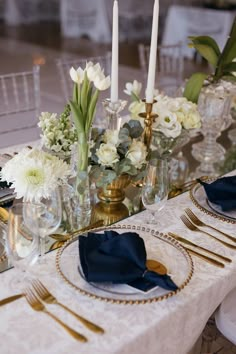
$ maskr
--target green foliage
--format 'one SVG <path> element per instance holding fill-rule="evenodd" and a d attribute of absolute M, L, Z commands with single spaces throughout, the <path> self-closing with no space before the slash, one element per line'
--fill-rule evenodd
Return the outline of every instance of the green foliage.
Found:
<path fill-rule="evenodd" d="M 120 129 L 119 134 L 119 141 L 116 146 L 116 150 L 119 157 L 119 161 L 115 163 L 111 166 L 104 166 L 99 163 L 98 157 L 96 153 L 102 143 L 105 143 L 104 139 L 104 135 L 106 131 L 102 129 L 93 128 L 91 135 L 92 145 L 90 149 L 90 160 L 89 162 L 91 167 L 90 172 L 90 177 L 96 184 L 98 188 L 105 186 L 110 183 L 115 179 L 122 174 L 127 174 L 131 175 L 133 179 L 138 180 L 142 177 L 145 169 L 145 162 L 140 169 L 137 169 L 132 163 L 130 159 L 126 156 L 133 141 L 133 139 L 139 139 L 143 133 L 143 129 L 140 122 L 136 120 L 130 120 L 129 122 L 124 124 L 124 126 Z"/>
<path fill-rule="evenodd" d="M 221 52 L 217 44 L 213 38 L 206 36 L 188 37 L 192 41 L 189 45 L 190 47 L 194 47 L 199 53 L 202 57 L 206 59 L 214 68 L 214 72 L 209 76 L 205 74 L 197 73 L 192 75 L 188 81 L 185 88 L 184 95 L 187 99 L 193 102 L 197 103 L 200 92 L 206 78 L 209 83 L 216 82 L 222 79 L 235 81 L 235 78 L 232 73 L 236 71 L 235 69 L 236 67 L 234 60 L 236 57 L 236 18 L 235 18 L 231 29 L 230 34 L 222 51 Z"/>

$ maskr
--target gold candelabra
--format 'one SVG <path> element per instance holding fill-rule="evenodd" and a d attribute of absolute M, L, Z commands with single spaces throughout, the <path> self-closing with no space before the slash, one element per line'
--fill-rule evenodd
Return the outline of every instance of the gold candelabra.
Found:
<path fill-rule="evenodd" d="M 155 120 L 156 117 L 157 119 L 157 115 L 153 113 L 152 112 L 153 105 L 156 101 L 155 100 L 151 103 L 146 102 L 146 100 L 143 100 L 145 103 L 146 112 L 143 112 L 138 115 L 142 118 L 144 118 L 145 128 L 144 126 L 143 139 L 144 143 L 146 146 L 148 151 L 149 151 L 152 137 L 152 125 Z"/>

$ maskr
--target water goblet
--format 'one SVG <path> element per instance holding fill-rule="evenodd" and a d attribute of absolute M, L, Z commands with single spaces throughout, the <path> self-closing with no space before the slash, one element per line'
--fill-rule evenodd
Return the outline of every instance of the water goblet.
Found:
<path fill-rule="evenodd" d="M 150 161 L 147 166 L 147 172 L 142 189 L 142 200 L 144 207 L 151 213 L 151 219 L 148 214 L 148 217 L 145 223 L 152 224 L 157 224 L 156 213 L 161 211 L 164 207 L 168 197 L 168 189 L 169 185 L 168 176 L 168 161 L 165 159 L 156 159 Z"/>
<path fill-rule="evenodd" d="M 40 252 L 41 256 L 40 263 L 44 262 L 42 259 L 46 252 L 46 236 L 51 233 L 55 232 L 60 225 L 62 219 L 62 215 L 61 196 L 57 187 L 51 194 L 49 198 L 41 198 L 40 202 L 36 203 L 31 203 L 32 208 L 32 212 L 34 215 L 33 219 L 29 217 L 27 220 L 27 224 L 29 228 L 33 230 L 34 234 L 36 232 L 35 227 L 33 220 L 36 218 L 38 219 L 38 225 L 36 225 L 40 239 Z"/>
<path fill-rule="evenodd" d="M 37 262 L 39 254 L 39 246 L 38 223 L 38 219 L 34 217 L 34 213 L 32 211 L 32 206 L 28 203 L 18 203 L 10 208 L 9 212 L 8 227 L 6 235 L 6 250 L 10 264 L 14 266 L 21 274 L 17 274 L 16 278 L 12 280 L 12 283 L 14 290 L 24 283 L 30 275 L 29 268 Z M 28 217 L 32 218 L 34 225 L 34 230 L 28 228 L 26 220 Z"/>

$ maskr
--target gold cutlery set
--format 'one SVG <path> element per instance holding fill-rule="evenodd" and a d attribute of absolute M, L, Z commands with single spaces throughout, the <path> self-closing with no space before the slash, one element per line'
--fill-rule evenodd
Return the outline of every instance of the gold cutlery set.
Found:
<path fill-rule="evenodd" d="M 0 306 L 7 304 L 20 298 L 25 297 L 28 303 L 33 310 L 42 312 L 46 314 L 55 320 L 59 324 L 74 338 L 82 342 L 87 342 L 88 340 L 84 335 L 71 328 L 60 319 L 48 310 L 45 304 L 53 304 L 57 305 L 61 307 L 68 312 L 84 325 L 88 329 L 96 333 L 102 334 L 105 332 L 104 329 L 92 322 L 83 317 L 66 306 L 58 301 L 55 296 L 52 295 L 48 290 L 42 283 L 41 281 L 37 280 L 33 280 L 31 283 L 31 288 L 27 288 L 23 294 L 14 295 L 4 299 L 0 301 Z"/>
<path fill-rule="evenodd" d="M 185 226 L 192 231 L 200 232 L 212 238 L 216 241 L 231 249 L 236 249 L 236 238 L 210 225 L 205 223 L 201 220 L 188 208 L 185 211 L 186 215 L 181 215 L 180 217 Z M 224 268 L 224 262 L 229 263 L 233 260 L 220 254 L 209 250 L 209 249 L 200 246 L 174 233 L 170 232 L 169 231 L 169 235 L 179 241 L 191 254 L 195 255 L 209 263 L 219 267 Z M 216 232 L 220 235 L 222 235 L 229 240 L 235 243 L 235 244 L 230 243 L 225 241 L 214 235 L 202 229 L 202 227 L 210 228 Z M 204 252 L 208 254 L 208 255 L 201 253 L 199 250 Z M 210 255 L 217 258 L 217 259 L 208 256 Z"/>

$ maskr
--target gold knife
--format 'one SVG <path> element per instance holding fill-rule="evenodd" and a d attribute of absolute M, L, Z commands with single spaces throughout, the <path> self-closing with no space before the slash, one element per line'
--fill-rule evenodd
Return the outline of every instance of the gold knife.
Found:
<path fill-rule="evenodd" d="M 14 295 L 1 300 L 0 301 L 0 306 L 10 303 L 22 297 L 24 297 L 24 294 L 17 294 L 19 295 Z"/>
<path fill-rule="evenodd" d="M 198 248 L 212 255 L 216 256 L 226 262 L 230 263 L 233 261 L 229 258 L 224 256 L 209 250 L 190 241 L 174 233 L 170 232 L 168 234 L 177 240 L 188 245 Z"/>
<path fill-rule="evenodd" d="M 224 264 L 216 260 L 202 254 L 186 246 L 183 247 L 186 248 L 189 252 L 190 253 L 191 253 L 196 256 L 197 256 L 202 259 L 209 263 L 219 267 L 222 268 L 224 268 Z"/>

